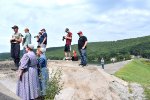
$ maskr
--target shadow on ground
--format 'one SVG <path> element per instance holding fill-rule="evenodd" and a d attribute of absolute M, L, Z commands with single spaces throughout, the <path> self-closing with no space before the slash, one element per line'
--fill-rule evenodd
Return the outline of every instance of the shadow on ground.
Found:
<path fill-rule="evenodd" d="M 0 92 L 0 100 L 17 100 L 4 94 Z"/>

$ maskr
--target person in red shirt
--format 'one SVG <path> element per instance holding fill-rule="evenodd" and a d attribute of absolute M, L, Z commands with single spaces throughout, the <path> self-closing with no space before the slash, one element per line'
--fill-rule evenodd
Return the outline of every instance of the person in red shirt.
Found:
<path fill-rule="evenodd" d="M 73 52 L 72 61 L 78 61 L 78 58 L 77 53 L 74 49 Z"/>
<path fill-rule="evenodd" d="M 77 57 L 77 54 L 75 50 L 73 50 L 73 56 L 76 57 Z"/>
<path fill-rule="evenodd" d="M 70 32 L 68 28 L 67 29 L 66 27 L 65 32 L 68 34 L 62 38 L 66 39 L 66 43 L 64 48 L 65 58 L 66 60 L 70 60 L 71 58 L 71 53 L 70 55 L 71 47 L 72 37 L 72 33 Z"/>

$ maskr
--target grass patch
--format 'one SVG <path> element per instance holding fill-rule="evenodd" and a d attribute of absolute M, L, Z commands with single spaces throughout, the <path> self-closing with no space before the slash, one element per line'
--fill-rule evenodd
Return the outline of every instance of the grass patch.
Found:
<path fill-rule="evenodd" d="M 145 94 L 147 99 L 150 100 L 150 61 L 147 61 L 143 59 L 136 59 L 134 60 L 121 69 L 117 72 L 115 73 L 115 77 L 116 76 L 126 81 L 131 82 L 136 82 L 142 85 L 144 89 Z"/>

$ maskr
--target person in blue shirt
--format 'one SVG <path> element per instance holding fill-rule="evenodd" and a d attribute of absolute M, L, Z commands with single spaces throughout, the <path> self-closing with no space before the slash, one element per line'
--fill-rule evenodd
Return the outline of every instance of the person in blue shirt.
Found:
<path fill-rule="evenodd" d="M 45 53 L 46 49 L 41 47 L 40 46 L 37 50 L 37 52 L 36 52 L 38 57 L 37 62 L 38 60 L 38 66 L 37 64 L 38 68 L 38 73 L 40 81 L 41 92 L 42 96 L 46 95 L 46 92 L 47 82 L 49 78 L 47 66 L 47 59 L 44 53 Z"/>
<path fill-rule="evenodd" d="M 47 42 L 47 34 L 45 29 L 42 29 L 41 31 L 41 35 L 38 40 L 39 44 L 39 46 L 44 47 L 42 48 L 46 48 Z"/>

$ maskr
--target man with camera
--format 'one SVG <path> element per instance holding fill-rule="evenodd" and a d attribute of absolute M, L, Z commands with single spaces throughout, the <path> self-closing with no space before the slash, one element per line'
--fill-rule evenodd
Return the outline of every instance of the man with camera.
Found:
<path fill-rule="evenodd" d="M 38 43 L 38 47 L 40 47 L 40 38 L 42 34 L 42 32 L 39 32 L 37 36 L 34 36 L 34 38 L 36 38 Z"/>
<path fill-rule="evenodd" d="M 31 44 L 31 35 L 28 28 L 27 27 L 24 31 L 25 33 L 23 37 L 23 43 L 22 41 L 23 49 L 23 54 L 27 53 L 26 52 L 25 47 L 29 44 Z"/>
<path fill-rule="evenodd" d="M 13 59 L 16 67 L 11 70 L 17 70 L 19 66 L 20 58 L 20 44 L 22 41 L 22 34 L 18 32 L 18 28 L 19 30 L 18 26 L 15 25 L 11 28 L 13 29 L 15 33 L 13 34 L 11 40 L 10 38 L 11 48 L 11 56 Z"/>
<path fill-rule="evenodd" d="M 45 48 L 46 48 L 47 42 L 47 34 L 45 29 L 42 29 L 40 34 L 41 34 L 38 41 L 39 42 L 39 46 Z"/>
<path fill-rule="evenodd" d="M 63 36 L 63 42 L 65 38 L 66 39 L 66 43 L 64 49 L 65 56 L 65 60 L 70 60 L 71 58 L 71 53 L 70 55 L 71 47 L 72 37 L 72 33 L 70 32 L 68 28 L 66 28 L 65 31 L 67 34 L 66 36 Z"/>

